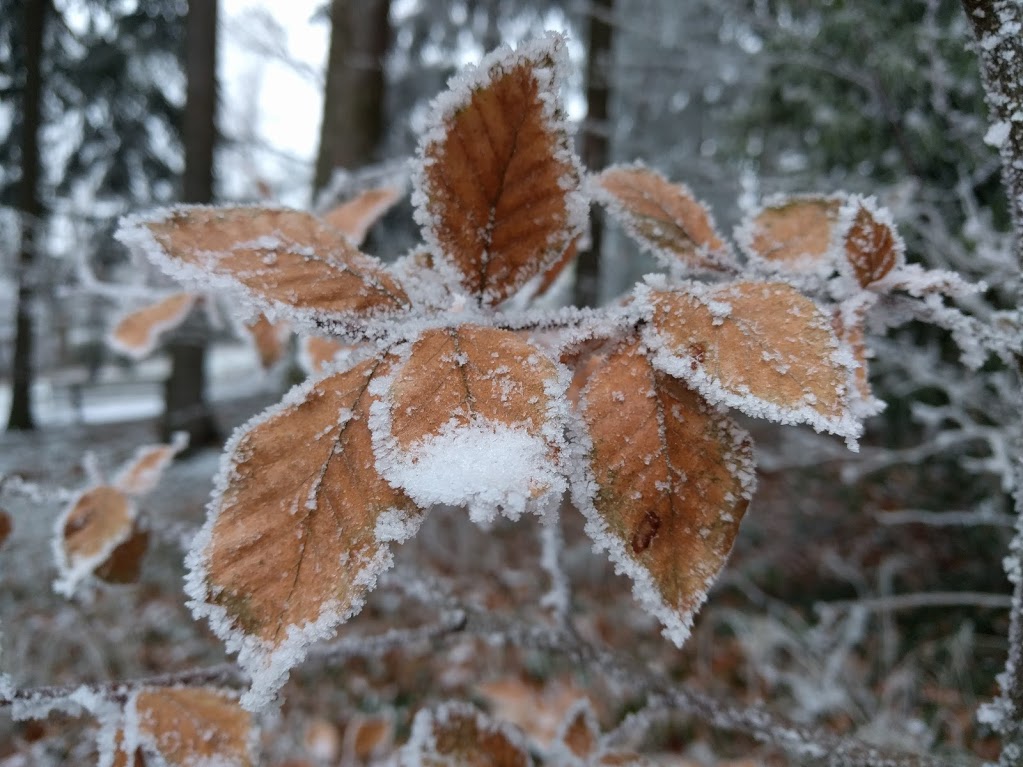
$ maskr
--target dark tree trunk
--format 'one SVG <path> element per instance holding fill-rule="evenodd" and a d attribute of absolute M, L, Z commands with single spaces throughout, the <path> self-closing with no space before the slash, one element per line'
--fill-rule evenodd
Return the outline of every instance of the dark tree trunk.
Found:
<path fill-rule="evenodd" d="M 216 70 L 217 0 L 190 0 L 187 17 L 185 65 L 187 85 L 183 132 L 185 159 L 183 186 L 183 202 L 208 204 L 213 198 L 213 160 L 216 137 L 216 113 L 217 101 Z M 215 443 L 219 440 L 219 433 L 205 400 L 205 378 L 206 344 L 202 334 L 186 331 L 170 342 L 171 372 L 165 384 L 165 405 L 160 434 L 166 441 L 175 431 L 186 431 L 189 435 L 191 449 Z"/>
<path fill-rule="evenodd" d="M 25 80 L 22 98 L 21 175 L 19 186 L 19 208 L 21 227 L 21 246 L 19 260 L 19 282 L 17 298 L 15 340 L 12 364 L 12 397 L 7 429 L 12 430 L 30 430 L 35 427 L 32 405 L 31 388 L 33 380 L 33 327 L 32 306 L 34 299 L 34 268 L 37 262 L 43 208 L 39 191 L 40 159 L 38 140 L 41 118 L 43 35 L 49 0 L 30 0 L 24 4 L 25 21 Z"/>
<path fill-rule="evenodd" d="M 613 28 L 611 22 L 615 0 L 591 0 L 589 15 L 589 42 L 586 66 L 586 85 L 587 113 L 582 134 L 581 158 L 589 170 L 599 171 L 607 165 L 609 154 L 609 102 Z M 577 264 L 574 303 L 579 306 L 592 306 L 598 302 L 600 285 L 600 266 L 604 227 L 603 212 L 595 207 L 591 219 L 591 248 L 580 253 Z"/>
<path fill-rule="evenodd" d="M 314 182 L 314 193 L 322 190 L 329 182 L 335 168 L 356 168 L 377 159 L 376 155 L 384 129 L 385 59 L 390 43 L 389 0 L 332 0 L 330 7 L 331 21 L 331 35 L 326 76 L 324 108 Z"/>

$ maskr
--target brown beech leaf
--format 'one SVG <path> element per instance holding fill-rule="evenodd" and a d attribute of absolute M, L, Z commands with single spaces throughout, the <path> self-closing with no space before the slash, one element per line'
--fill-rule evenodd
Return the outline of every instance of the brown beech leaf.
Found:
<path fill-rule="evenodd" d="M 405 191 L 399 187 L 382 187 L 363 191 L 352 199 L 340 204 L 321 216 L 323 221 L 347 236 L 356 247 L 361 244 L 372 225 L 405 196 Z"/>
<path fill-rule="evenodd" d="M 345 731 L 342 763 L 347 764 L 364 764 L 381 758 L 390 752 L 394 746 L 395 726 L 393 714 L 384 713 L 375 715 L 360 715 L 350 721 Z"/>
<path fill-rule="evenodd" d="M 867 417 L 879 413 L 884 407 L 884 403 L 874 397 L 869 381 L 869 350 L 867 345 L 865 328 L 866 316 L 869 305 L 862 302 L 850 301 L 835 307 L 832 312 L 832 327 L 837 338 L 849 351 L 854 361 L 858 366 L 853 373 L 852 409 L 861 417 Z"/>
<path fill-rule="evenodd" d="M 13 530 L 13 525 L 11 517 L 7 511 L 1 508 L 0 509 L 0 547 L 9 537 Z"/>
<path fill-rule="evenodd" d="M 290 331 L 288 324 L 284 322 L 271 322 L 264 314 L 260 314 L 255 321 L 245 323 L 245 327 L 248 332 L 260 359 L 261 366 L 266 370 L 270 369 L 282 359 L 287 350 L 287 341 Z"/>
<path fill-rule="evenodd" d="M 736 282 L 714 287 L 691 285 L 686 289 L 650 292 L 654 315 L 645 339 L 655 353 L 654 362 L 661 370 L 682 379 L 711 402 L 735 408 L 751 416 L 783 423 L 807 423 L 819 431 L 828 431 L 853 439 L 861 433 L 861 423 L 850 413 L 851 361 L 844 355 L 831 326 L 831 316 L 788 284 L 777 282 Z"/>
<path fill-rule="evenodd" d="M 95 569 L 95 575 L 106 582 L 116 584 L 137 583 L 141 573 L 142 561 L 148 548 L 149 538 L 149 532 L 135 525 L 130 536 L 113 550 L 103 563 Z"/>
<path fill-rule="evenodd" d="M 560 407 L 565 386 L 558 365 L 537 347 L 511 331 L 467 324 L 424 331 L 411 343 L 393 353 L 394 376 L 381 385 L 379 405 L 374 406 L 374 444 L 384 476 L 420 504 L 467 505 L 473 519 L 488 520 L 499 510 L 514 516 L 525 510 L 530 502 L 560 493 L 566 488 L 558 465 L 563 429 Z"/>
<path fill-rule="evenodd" d="M 412 735 L 402 752 L 399 765 L 422 765 L 426 767 L 530 767 L 533 763 L 524 739 L 518 731 L 509 725 L 493 721 L 473 706 L 459 702 L 450 702 L 431 710 L 423 709 L 418 712 L 413 722 Z"/>
<path fill-rule="evenodd" d="M 844 245 L 846 257 L 860 286 L 865 288 L 880 280 L 904 263 L 904 246 L 887 212 L 877 206 L 873 198 L 854 197 L 843 213 L 850 217 L 851 223 L 845 234 Z"/>
<path fill-rule="evenodd" d="M 311 324 L 321 317 L 349 319 L 391 314 L 408 309 L 408 296 L 389 272 L 379 261 L 359 252 L 342 233 L 303 211 L 252 207 L 234 208 L 184 207 L 159 212 L 148 218 L 127 218 L 116 236 L 128 246 L 142 252 L 171 276 L 207 289 L 241 292 L 265 310 Z"/>
<path fill-rule="evenodd" d="M 69 596 L 80 581 L 89 575 L 106 560 L 113 551 L 130 537 L 138 513 L 127 495 L 116 487 L 101 485 L 86 489 L 72 501 L 58 520 L 54 544 L 59 574 L 55 587 L 58 592 Z"/>
<path fill-rule="evenodd" d="M 253 764 L 251 752 L 252 716 L 240 707 L 236 699 L 214 689 L 193 687 L 153 688 L 140 689 L 128 703 L 135 710 L 130 718 L 137 720 L 138 743 L 128 743 L 128 751 L 140 746 L 144 753 L 156 754 L 164 763 L 178 767 L 248 767 Z"/>
<path fill-rule="evenodd" d="M 634 582 L 634 593 L 642 605 L 665 625 L 664 634 L 680 647 L 688 636 L 693 617 L 728 556 L 752 492 L 755 476 L 750 437 L 730 419 L 681 382 L 653 368 L 641 343 L 625 342 L 591 376 L 584 392 L 583 419 L 593 445 L 588 460 L 596 488 L 575 487 L 576 504 L 587 517 L 587 533 Z"/>
<path fill-rule="evenodd" d="M 136 496 L 145 494 L 154 489 L 162 477 L 163 473 L 175 456 L 188 446 L 188 432 L 176 432 L 170 443 L 145 446 L 137 449 L 132 457 L 121 468 L 111 484 L 128 495 Z"/>
<path fill-rule="evenodd" d="M 709 211 L 697 200 L 686 186 L 672 183 L 652 169 L 637 164 L 607 168 L 596 177 L 597 199 L 602 202 L 613 217 L 620 222 L 627 232 L 658 258 L 670 266 L 681 264 L 692 269 L 716 271 L 736 271 L 736 266 L 726 243 L 717 233 Z"/>
<path fill-rule="evenodd" d="M 180 326 L 185 320 L 198 299 L 195 293 L 182 292 L 171 295 L 153 304 L 126 314 L 118 320 L 108 338 L 109 345 L 117 351 L 137 359 L 144 357 L 154 350 L 160 338 L 163 334 Z"/>
<path fill-rule="evenodd" d="M 596 718 L 587 698 L 577 702 L 569 711 L 559 728 L 558 741 L 572 754 L 579 759 L 585 760 L 597 751 L 600 734 Z"/>
<path fill-rule="evenodd" d="M 577 256 L 580 238 L 576 237 L 569 245 L 562 256 L 544 272 L 535 293 L 538 296 L 547 293 L 568 266 L 574 262 Z"/>
<path fill-rule="evenodd" d="M 414 176 L 416 217 L 436 255 L 453 267 L 463 288 L 488 305 L 497 304 L 557 262 L 582 229 L 586 210 L 578 189 L 581 175 L 572 151 L 559 89 L 567 57 L 566 41 L 561 36 L 551 35 L 513 52 L 503 48 L 486 57 L 478 67 L 463 75 L 456 88 L 434 102 L 429 129 L 420 148 L 419 166 Z"/>
<path fill-rule="evenodd" d="M 391 565 L 388 541 L 411 535 L 420 522 L 420 511 L 404 494 L 388 485 L 376 470 L 367 418 L 371 401 L 368 385 L 386 367 L 377 359 L 367 359 L 346 370 L 293 388 L 280 404 L 259 415 L 237 431 L 227 447 L 207 521 L 187 559 L 191 571 L 185 583 L 196 617 L 209 616 L 214 631 L 232 647 L 240 647 L 239 663 L 253 676 L 253 688 L 242 701 L 253 709 L 269 701 L 291 667 L 302 659 L 306 647 L 358 611 L 377 574 Z M 387 520 L 388 536 L 377 527 Z"/>
<path fill-rule="evenodd" d="M 781 198 L 766 205 L 755 216 L 740 227 L 738 239 L 748 254 L 766 262 L 776 269 L 796 273 L 828 273 L 837 266 L 832 256 L 836 252 L 835 241 L 840 219 L 839 214 L 844 198 L 840 196 L 819 196 L 807 195 Z"/>
<path fill-rule="evenodd" d="M 353 348 L 333 338 L 326 338 L 318 336 L 305 336 L 300 339 L 299 352 L 299 361 L 304 371 L 310 375 L 317 375 L 326 370 L 328 366 L 338 362 L 342 353 Z"/>

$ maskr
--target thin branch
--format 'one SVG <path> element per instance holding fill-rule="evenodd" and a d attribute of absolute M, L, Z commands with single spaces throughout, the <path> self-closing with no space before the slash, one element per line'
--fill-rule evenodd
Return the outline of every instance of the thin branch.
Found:
<path fill-rule="evenodd" d="M 985 139 L 998 144 L 1002 163 L 1002 176 L 1012 216 L 1014 236 L 1013 250 L 1019 271 L 1023 273 L 1023 121 L 1020 116 L 1023 105 L 1023 38 L 1020 33 L 1023 23 L 1023 4 L 1018 0 L 961 0 L 974 34 L 988 104 L 994 122 Z M 1023 444 L 1017 432 L 1015 462 L 1015 481 L 1014 496 L 1016 511 L 1020 518 L 1006 566 L 1014 587 L 1010 624 L 1008 656 L 1004 674 L 1000 676 L 1001 694 L 994 704 L 983 712 L 983 717 L 1002 737 L 1001 765 L 1018 764 L 1023 758 Z M 1023 356 L 1016 356 L 1017 383 L 1023 382 Z M 1023 291 L 1017 297 L 1017 307 L 1023 306 Z M 1017 430 L 1023 425 L 1017 421 Z"/>
<path fill-rule="evenodd" d="M 988 609 L 1010 609 L 1012 602 L 1010 595 L 963 591 L 965 592 L 927 592 L 902 594 L 872 598 L 861 598 L 853 600 L 840 600 L 815 603 L 815 610 L 820 613 L 842 610 L 860 609 L 872 612 L 889 611 L 934 607 L 966 607 Z"/>

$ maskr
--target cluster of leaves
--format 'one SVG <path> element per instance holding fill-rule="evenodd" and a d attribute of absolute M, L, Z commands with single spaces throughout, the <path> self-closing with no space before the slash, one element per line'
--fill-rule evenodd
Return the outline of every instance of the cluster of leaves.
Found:
<path fill-rule="evenodd" d="M 663 623 L 665 635 L 679 645 L 728 555 L 753 492 L 755 471 L 751 440 L 729 412 L 840 434 L 854 447 L 865 417 L 880 410 L 868 384 L 864 320 L 878 298 L 896 291 L 921 302 L 959 288 L 953 276 L 908 267 L 890 217 L 869 198 L 839 195 L 774 199 L 740 226 L 736 249 L 717 232 L 709 212 L 683 187 L 638 164 L 587 173 L 574 153 L 559 91 L 566 63 L 565 41 L 554 34 L 516 50 L 501 49 L 457 77 L 436 101 L 415 162 L 413 201 L 425 244 L 389 266 L 359 251 L 343 227 L 301 211 L 261 208 L 178 207 L 125 220 L 118 237 L 195 291 L 231 293 L 247 319 L 284 322 L 342 352 L 318 374 L 237 431 L 226 448 L 206 523 L 187 558 L 190 605 L 236 653 L 254 682 L 241 703 L 254 710 L 267 704 L 311 642 L 328 636 L 357 610 L 391 560 L 390 545 L 412 537 L 433 505 L 463 506 L 477 523 L 534 512 L 550 525 L 566 492 L 587 521 L 587 533 L 633 581 L 636 598 Z M 591 200 L 597 202 L 667 268 L 602 310 L 534 308 L 583 244 Z M 131 332 L 145 339 L 168 315 L 158 313 Z"/>
<path fill-rule="evenodd" d="M 58 593 L 70 596 L 82 580 L 93 575 L 110 583 L 130 583 L 138 580 L 144 555 L 148 548 L 149 535 L 135 501 L 152 491 L 157 485 L 165 469 L 177 454 L 187 446 L 187 434 L 177 433 L 172 443 L 140 447 L 108 483 L 96 470 L 91 482 L 76 495 L 56 521 L 53 546 L 59 577 L 53 586 Z"/>

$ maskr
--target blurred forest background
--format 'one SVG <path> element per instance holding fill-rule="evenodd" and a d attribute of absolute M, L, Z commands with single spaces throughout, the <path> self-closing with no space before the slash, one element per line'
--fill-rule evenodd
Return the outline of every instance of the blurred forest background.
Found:
<path fill-rule="evenodd" d="M 640 158 L 708 203 L 724 233 L 772 193 L 851 191 L 872 194 L 893 211 L 912 262 L 956 271 L 990 286 L 964 307 L 981 318 L 1012 307 L 1017 283 L 997 152 L 984 141 L 989 121 L 966 17 L 955 0 L 306 0 L 280 4 L 229 0 L 0 0 L 0 411 L 7 422 L 1 470 L 75 486 L 81 451 L 105 449 L 112 464 L 159 431 L 189 430 L 194 448 L 218 444 L 231 427 L 297 380 L 287 364 L 264 376 L 255 353 L 233 331 L 197 317 L 140 363 L 120 357 L 103 341 L 116 316 L 172 284 L 129 256 L 111 237 L 120 215 L 173 202 L 262 202 L 308 208 L 369 183 L 413 155 L 429 101 L 456 69 L 502 43 L 514 44 L 550 28 L 568 33 L 576 71 L 567 100 L 584 162 L 592 169 Z M 1003 426 L 1017 418 L 1014 376 L 995 362 L 967 371 L 947 334 L 911 322 L 899 328 L 871 327 L 872 383 L 889 408 L 870 422 L 861 453 L 807 430 L 756 426 L 761 485 L 734 555 L 684 655 L 669 652 L 647 624 L 648 657 L 712 690 L 772 703 L 792 719 L 921 752 L 997 755 L 993 739 L 975 720 L 976 707 L 996 693 L 995 676 L 1005 660 L 1008 585 L 1000 564 L 1012 527 L 1007 488 L 1013 445 Z M 627 290 L 652 264 L 618 230 L 598 219 L 564 300 L 597 306 Z M 587 542 L 569 525 L 566 535 L 592 629 L 611 645 L 631 646 L 605 605 L 611 575 L 607 564 L 584 563 Z M 407 201 L 374 228 L 364 249 L 388 260 L 406 253 L 417 236 Z M 702 742 L 705 755 L 749 752 L 667 717 L 653 739 L 667 750 Z M 165 668 L 160 660 L 109 663 L 90 666 L 97 676 Z M 34 683 L 50 683 L 60 660 L 26 664 Z M 203 493 L 182 491 L 177 499 L 199 523 Z M 423 556 L 441 558 L 446 527 L 438 527 Z M 601 716 L 615 724 L 631 704 L 626 700 Z M 4 631 L 25 608 L 8 601 Z M 530 680 L 561 671 L 533 662 Z M 170 663 L 193 663 L 218 650 L 206 649 Z M 179 468 L 178 483 L 191 484 L 200 471 Z M 166 609 L 180 622 L 190 621 L 180 606 Z M 40 474 L 43 463 L 69 470 Z"/>

